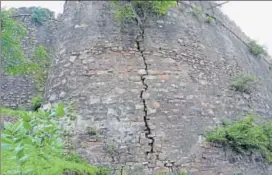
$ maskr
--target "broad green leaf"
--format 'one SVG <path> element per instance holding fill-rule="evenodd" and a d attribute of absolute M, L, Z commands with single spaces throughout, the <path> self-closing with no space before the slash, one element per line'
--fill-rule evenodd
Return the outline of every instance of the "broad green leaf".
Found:
<path fill-rule="evenodd" d="M 18 159 L 22 158 L 24 155 L 24 150 L 23 149 L 17 153 L 16 156 Z"/>
<path fill-rule="evenodd" d="M 35 170 L 33 168 L 29 168 L 24 170 L 23 169 L 23 174 L 27 175 L 32 174 L 34 173 L 31 173 Z"/>
<path fill-rule="evenodd" d="M 29 160 L 30 155 L 25 155 L 19 159 L 19 162 L 22 163 L 26 161 L 28 158 Z"/>
<path fill-rule="evenodd" d="M 20 175 L 21 173 L 21 171 L 17 169 L 18 170 L 10 170 L 6 173 L 9 175 Z"/>
<path fill-rule="evenodd" d="M 28 145 L 32 145 L 32 140 L 30 138 L 26 138 L 22 140 L 22 143 Z"/>
<path fill-rule="evenodd" d="M 64 104 L 59 104 L 57 108 L 56 109 L 56 117 L 63 117 L 65 113 L 64 108 Z"/>
<path fill-rule="evenodd" d="M 1 143 L 1 149 L 4 151 L 9 151 L 13 149 L 11 148 L 13 148 L 11 144 L 3 143 Z"/>
<path fill-rule="evenodd" d="M 1 138 L 1 143 L 12 144 L 13 144 L 13 142 L 12 138 Z"/>
<path fill-rule="evenodd" d="M 12 123 L 4 121 L 4 128 L 7 129 L 11 129 L 13 125 Z"/>
<path fill-rule="evenodd" d="M 24 129 L 29 130 L 31 127 L 30 123 L 28 122 L 23 122 L 23 125 Z"/>
<path fill-rule="evenodd" d="M 22 151 L 23 151 L 24 147 L 24 146 L 20 144 L 21 145 L 19 145 L 15 148 L 15 152 L 18 153 Z"/>
<path fill-rule="evenodd" d="M 3 131 L 2 130 L 1 136 L 2 140 L 4 138 L 12 138 L 13 136 L 11 134 L 7 133 L 4 132 L 7 130 Z"/>
<path fill-rule="evenodd" d="M 19 143 L 22 139 L 22 137 L 18 138 L 13 138 L 13 140 L 15 144 Z"/>
<path fill-rule="evenodd" d="M 21 117 L 23 118 L 23 121 L 28 122 L 29 122 L 31 118 L 30 115 L 29 115 L 26 113 L 22 113 Z"/>
<path fill-rule="evenodd" d="M 12 128 L 12 132 L 15 133 L 19 131 L 21 128 L 22 130 L 23 125 L 22 127 L 22 123 L 23 122 L 19 121 L 15 123 Z"/>

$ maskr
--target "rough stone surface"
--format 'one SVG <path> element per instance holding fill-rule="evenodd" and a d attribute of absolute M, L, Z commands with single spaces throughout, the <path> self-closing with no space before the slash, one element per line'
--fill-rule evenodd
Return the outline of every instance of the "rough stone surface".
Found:
<path fill-rule="evenodd" d="M 62 21 L 58 27 L 56 47 L 57 52 L 51 69 L 45 94 L 46 102 L 57 102 L 62 101 L 68 103 L 72 101 L 77 104 L 77 117 L 74 123 L 73 143 L 77 152 L 94 165 L 108 165 L 116 169 L 116 173 L 125 167 L 129 174 L 151 174 L 160 172 L 185 170 L 194 175 L 227 175 L 236 174 L 251 175 L 260 174 L 271 175 L 271 168 L 258 158 L 250 160 L 247 156 L 242 157 L 207 144 L 203 140 L 203 133 L 208 129 L 215 127 L 221 119 L 226 118 L 236 119 L 250 111 L 254 111 L 264 119 L 271 119 L 272 96 L 271 92 L 271 72 L 268 67 L 267 61 L 254 57 L 244 43 L 217 21 L 211 24 L 206 23 L 204 17 L 197 17 L 193 15 L 191 5 L 196 5 L 206 8 L 213 6 L 212 2 L 195 1 L 179 2 L 178 7 L 170 9 L 166 16 L 156 19 L 151 19 L 144 33 L 144 40 L 140 47 L 145 51 L 137 50 L 136 39 L 139 32 L 134 22 L 119 24 L 113 17 L 113 12 L 109 2 L 87 1 L 66 1 Z M 234 75 L 242 70 L 263 78 L 250 95 L 246 95 L 230 90 L 229 86 Z M 217 9 L 213 9 L 210 13 L 223 22 L 245 41 L 249 40 L 242 32 Z"/>
<path fill-rule="evenodd" d="M 30 76 L 12 76 L 5 74 L 1 78 L 1 104 L 6 107 L 15 108 L 22 108 L 29 109 L 30 107 L 31 98 L 38 93 L 44 93 L 38 91 L 35 85 L 35 83 Z M 53 52 L 54 34 L 54 28 L 55 24 L 51 21 L 49 21 L 40 26 L 37 25 L 32 21 L 31 16 L 19 16 L 14 19 L 22 23 L 24 27 L 28 30 L 28 34 L 23 38 L 22 43 L 22 48 L 24 52 L 25 59 L 32 59 L 33 54 L 36 46 L 42 45 L 46 47 L 50 51 L 48 52 Z M 22 7 L 14 10 L 16 10 L 14 15 L 31 14 L 33 7 L 26 8 Z"/>

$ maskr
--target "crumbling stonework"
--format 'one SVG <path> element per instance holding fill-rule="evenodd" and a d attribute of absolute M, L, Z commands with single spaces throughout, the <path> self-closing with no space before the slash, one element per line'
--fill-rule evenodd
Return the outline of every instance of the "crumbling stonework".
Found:
<path fill-rule="evenodd" d="M 25 59 L 32 59 L 36 46 L 42 45 L 47 48 L 49 52 L 53 52 L 54 35 L 54 31 L 55 21 L 49 21 L 40 26 L 35 24 L 32 20 L 31 16 L 32 12 L 32 7 L 28 8 L 21 8 L 15 9 L 16 11 L 14 19 L 22 23 L 24 27 L 28 30 L 28 34 L 23 38 L 22 43 L 22 48 L 24 52 Z M 1 97 L 2 105 L 6 107 L 15 108 L 21 108 L 30 109 L 31 97 L 38 94 L 36 93 L 40 93 L 36 87 L 35 83 L 30 76 L 11 76 L 7 74 L 3 74 L 1 81 Z"/>
<path fill-rule="evenodd" d="M 221 148 L 212 147 L 203 141 L 203 135 L 207 129 L 211 129 L 218 124 L 221 119 L 226 118 L 234 119 L 250 111 L 254 111 L 264 119 L 271 119 L 272 96 L 271 89 L 271 73 L 265 60 L 254 57 L 244 43 L 218 22 L 226 18 L 217 9 L 213 9 L 210 15 L 214 15 L 218 20 L 211 24 L 205 23 L 205 17 L 193 15 L 191 6 L 197 4 L 205 8 L 213 6 L 213 2 L 179 2 L 177 7 L 170 9 L 166 16 L 158 18 L 152 18 L 147 25 L 141 42 L 137 42 L 140 32 L 136 22 L 127 22 L 120 24 L 114 19 L 113 10 L 110 6 L 110 2 L 88 1 L 67 1 L 65 4 L 63 18 L 57 29 L 56 54 L 49 77 L 45 94 L 46 102 L 55 102 L 76 103 L 78 116 L 73 124 L 74 133 L 72 138 L 76 151 L 91 163 L 95 165 L 107 165 L 114 169 L 113 174 L 120 174 L 122 169 L 126 169 L 127 174 L 152 174 L 160 172 L 185 170 L 195 175 L 240 174 L 249 175 L 262 174 L 269 175 L 272 169 L 257 157 L 249 162 L 245 156 L 237 160 L 237 155 L 228 154 Z M 242 71 L 249 72 L 264 79 L 250 95 L 230 90 L 231 79 L 237 73 Z M 226 21 L 232 30 L 239 30 L 232 22 Z M 239 36 L 241 31 L 235 31 Z"/>

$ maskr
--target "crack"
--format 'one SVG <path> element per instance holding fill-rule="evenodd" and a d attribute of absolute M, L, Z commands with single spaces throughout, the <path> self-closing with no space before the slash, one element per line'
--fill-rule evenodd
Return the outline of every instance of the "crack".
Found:
<path fill-rule="evenodd" d="M 122 166 L 121 168 L 120 175 L 125 175 L 126 174 L 125 170 L 125 166 Z"/>
<path fill-rule="evenodd" d="M 137 49 L 141 54 L 142 59 L 143 59 L 145 74 L 144 74 L 140 76 L 142 84 L 144 87 L 144 88 L 140 93 L 140 97 L 144 107 L 143 111 L 144 113 L 143 120 L 144 118 L 145 128 L 145 137 L 152 141 L 149 144 L 150 148 L 151 147 L 149 151 L 146 152 L 146 156 L 147 155 L 154 152 L 154 144 L 155 140 L 152 134 L 150 127 L 148 123 L 148 120 L 150 120 L 150 118 L 148 118 L 147 105 L 146 99 L 143 98 L 143 94 L 148 90 L 148 86 L 146 82 L 145 81 L 145 76 L 149 75 L 148 70 L 148 65 L 146 61 L 146 58 L 144 54 L 144 48 L 141 47 L 141 43 L 145 42 L 144 41 L 144 27 L 139 24 L 138 20 L 136 20 L 137 23 L 140 29 L 140 31 L 137 37 L 136 38 Z"/>

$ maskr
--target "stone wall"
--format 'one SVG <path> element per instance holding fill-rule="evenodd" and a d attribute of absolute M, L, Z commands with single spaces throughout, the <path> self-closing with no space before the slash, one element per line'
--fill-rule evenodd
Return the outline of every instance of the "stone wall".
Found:
<path fill-rule="evenodd" d="M 58 27 L 56 46 L 56 55 L 49 75 L 45 97 L 46 102 L 75 102 L 78 115 L 72 126 L 72 143 L 77 152 L 94 165 L 108 165 L 117 170 L 113 174 L 121 173 L 121 169 L 126 169 L 127 174 L 151 174 L 157 172 L 186 170 L 195 175 L 239 174 L 253 175 L 257 172 L 269 175 L 272 169 L 257 158 L 250 161 L 245 157 L 239 157 L 233 153 L 225 152 L 220 148 L 214 148 L 203 141 L 203 133 L 217 125 L 221 119 L 228 118 L 235 119 L 249 111 L 254 111 L 264 119 L 271 119 L 272 96 L 271 91 L 271 71 L 269 71 L 267 62 L 251 55 L 246 45 L 222 25 L 219 20 L 226 23 L 236 30 L 239 36 L 241 32 L 232 22 L 228 21 L 218 9 L 213 9 L 212 13 L 218 20 L 211 24 L 205 23 L 205 17 L 193 15 L 191 5 L 196 4 L 203 7 L 210 7 L 215 4 L 211 2 L 179 2 L 177 7 L 170 9 L 165 17 L 150 19 L 149 24 L 145 29 L 143 41 L 136 42 L 140 32 L 135 22 L 118 23 L 113 16 L 114 11 L 110 6 L 110 2 L 86 1 L 66 1 L 62 21 Z M 245 94 L 232 91 L 229 86 L 234 75 L 241 71 L 251 73 L 263 79 L 251 94 Z"/>
<path fill-rule="evenodd" d="M 46 47 L 52 54 L 53 52 L 54 34 L 54 30 L 55 22 L 49 21 L 40 26 L 35 24 L 32 20 L 31 16 L 19 16 L 22 15 L 27 15 L 32 14 L 32 7 L 28 8 L 22 8 L 14 9 L 17 11 L 14 15 L 16 20 L 20 22 L 25 26 L 29 33 L 23 38 L 22 43 L 22 47 L 26 59 L 32 59 L 36 46 L 42 45 Z M 5 73 L 1 80 L 1 95 L 2 105 L 6 107 L 14 108 L 14 109 L 19 107 L 29 109 L 32 97 L 40 93 L 44 93 L 38 91 L 33 80 L 30 76 L 11 76 Z"/>

